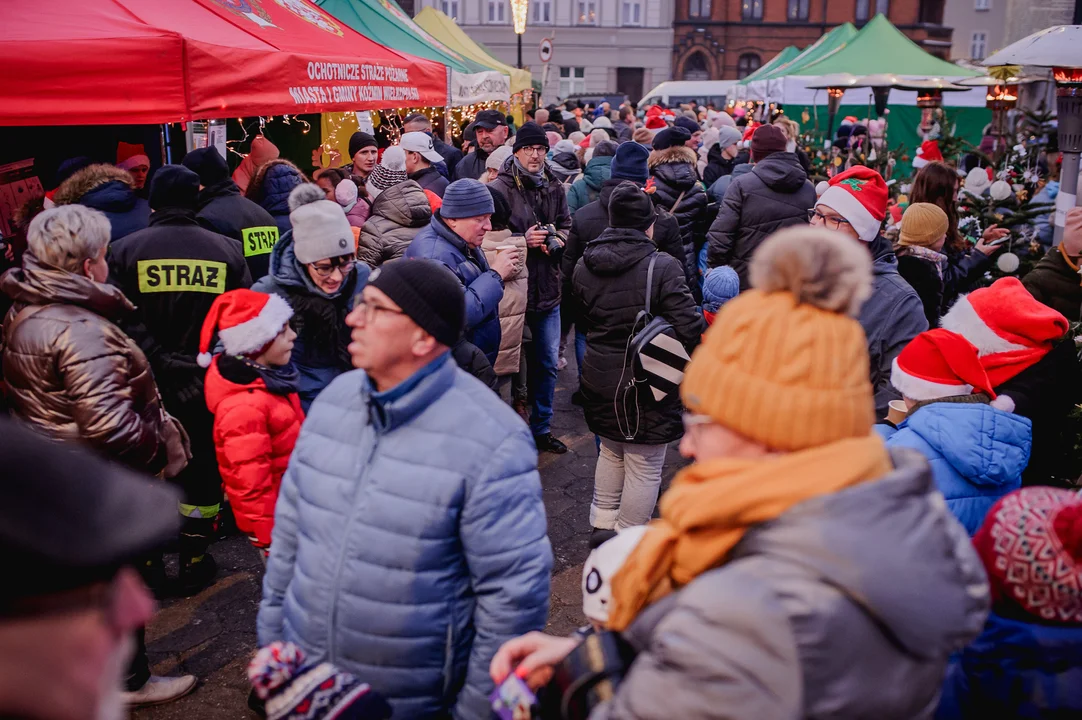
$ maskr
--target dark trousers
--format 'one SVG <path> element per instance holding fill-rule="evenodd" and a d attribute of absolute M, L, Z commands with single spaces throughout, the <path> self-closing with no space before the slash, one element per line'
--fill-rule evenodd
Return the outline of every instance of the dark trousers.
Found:
<path fill-rule="evenodd" d="M 166 409 L 181 422 L 189 435 L 192 457 L 185 469 L 173 480 L 182 490 L 184 498 L 179 507 L 183 520 L 180 542 L 181 563 L 194 558 L 201 558 L 209 546 L 214 534 L 222 500 L 221 481 L 213 439 L 213 417 L 201 397 L 180 401 L 175 398 L 164 398 Z"/>
<path fill-rule="evenodd" d="M 140 628 L 135 633 L 136 647 L 128 671 L 126 682 L 126 690 L 132 692 L 139 690 L 148 681 L 151 676 L 145 641 L 145 628 Z"/>

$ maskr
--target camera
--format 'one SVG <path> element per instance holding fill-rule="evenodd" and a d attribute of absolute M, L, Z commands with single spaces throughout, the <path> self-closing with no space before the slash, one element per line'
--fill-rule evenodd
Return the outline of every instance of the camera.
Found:
<path fill-rule="evenodd" d="M 557 235 L 557 231 L 554 225 L 550 223 L 551 224 L 539 225 L 539 229 L 547 234 L 544 246 L 549 255 L 553 255 L 562 250 L 563 246 Z"/>

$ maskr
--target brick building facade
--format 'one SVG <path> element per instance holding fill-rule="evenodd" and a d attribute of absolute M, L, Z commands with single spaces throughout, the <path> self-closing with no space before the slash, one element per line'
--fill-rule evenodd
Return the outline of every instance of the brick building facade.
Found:
<path fill-rule="evenodd" d="M 943 58 L 949 58 L 952 30 L 943 25 L 945 0 L 675 0 L 674 17 L 673 78 L 691 80 L 742 78 L 768 61 L 788 45 L 807 46 L 834 27 L 850 20 L 860 27 L 878 12 L 884 13 L 890 21 L 928 52 Z M 853 68 L 854 74 L 860 74 L 860 68 Z"/>

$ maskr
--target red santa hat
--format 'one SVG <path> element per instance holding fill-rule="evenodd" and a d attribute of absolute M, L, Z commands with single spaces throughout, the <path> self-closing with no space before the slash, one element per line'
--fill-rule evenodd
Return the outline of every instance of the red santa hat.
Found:
<path fill-rule="evenodd" d="M 118 143 L 117 152 L 117 159 L 116 166 L 122 169 L 127 170 L 142 165 L 150 166 L 150 161 L 142 144 L 131 144 L 122 141 Z"/>
<path fill-rule="evenodd" d="M 1082 499 L 1077 492 L 1052 487 L 1034 486 L 1012 492 L 1000 499 L 987 514 L 984 523 L 972 540 L 988 575 L 994 609 L 1018 608 L 1045 623 L 1082 624 Z"/>
<path fill-rule="evenodd" d="M 657 130 L 662 129 L 668 126 L 663 109 L 658 105 L 649 107 L 645 114 L 645 128 L 652 130 Z"/>
<path fill-rule="evenodd" d="M 940 150 L 938 144 L 935 140 L 926 140 L 918 149 L 912 164 L 914 168 L 921 168 L 932 162 L 943 162 L 944 159 Z"/>
<path fill-rule="evenodd" d="M 212 343 L 216 331 L 226 353 L 230 355 L 248 355 L 258 352 L 275 339 L 292 317 L 293 312 L 287 301 L 275 294 L 267 294 L 245 289 L 237 289 L 218 296 L 213 303 L 203 323 L 200 339 L 200 351 L 196 361 L 201 367 L 208 368 L 212 360 Z"/>
<path fill-rule="evenodd" d="M 868 242 L 873 241 L 879 233 L 887 211 L 888 190 L 882 176 L 874 170 L 863 166 L 856 166 L 831 178 L 826 189 L 819 197 L 816 206 L 825 205 L 836 211 L 852 225 L 861 240 Z"/>
<path fill-rule="evenodd" d="M 976 391 L 996 397 L 986 372 L 979 359 L 977 349 L 961 335 L 942 329 L 935 329 L 919 333 L 892 362 L 891 384 L 908 399 L 926 401 L 955 396 L 966 395 Z"/>
<path fill-rule="evenodd" d="M 978 354 L 993 386 L 997 387 L 1039 361 L 1052 349 L 1054 342 L 1062 338 L 1069 329 L 1069 323 L 1063 315 L 1034 299 L 1017 278 L 1005 276 L 988 287 L 979 289 L 961 297 L 941 319 L 940 327 L 962 335 L 977 348 Z"/>
<path fill-rule="evenodd" d="M 746 148 L 750 148 L 751 142 L 754 134 L 757 129 L 762 126 L 760 122 L 752 121 L 746 125 L 742 139 L 741 147 Z"/>

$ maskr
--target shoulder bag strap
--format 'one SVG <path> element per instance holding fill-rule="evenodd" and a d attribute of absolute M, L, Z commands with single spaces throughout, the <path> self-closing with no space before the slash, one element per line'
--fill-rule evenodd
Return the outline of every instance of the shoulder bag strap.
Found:
<path fill-rule="evenodd" d="M 651 314 L 651 307 L 654 269 L 658 255 L 656 250 L 652 255 L 649 262 L 648 269 L 646 289 L 645 314 L 650 317 Z"/>

